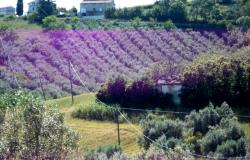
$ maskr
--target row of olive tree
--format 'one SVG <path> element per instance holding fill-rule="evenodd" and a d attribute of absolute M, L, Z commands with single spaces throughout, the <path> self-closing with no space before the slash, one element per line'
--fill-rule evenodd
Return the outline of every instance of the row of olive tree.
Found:
<path fill-rule="evenodd" d="M 225 54 L 218 55 L 218 54 L 199 58 L 186 67 L 182 75 L 183 81 L 183 85 L 181 97 L 184 105 L 187 106 L 193 106 L 200 107 L 208 105 L 209 101 L 211 101 L 216 104 L 220 104 L 224 101 L 228 102 L 231 106 L 247 106 L 250 104 L 248 98 L 250 95 L 250 57 L 249 52 L 250 48 L 247 48 L 240 51 L 234 55 L 229 56 Z"/>
<path fill-rule="evenodd" d="M 250 22 L 249 18 L 250 14 L 249 12 L 250 8 L 250 2 L 246 0 L 241 0 L 237 1 L 227 0 L 220 1 L 212 0 L 195 0 L 191 1 L 183 0 L 159 0 L 153 5 L 141 7 L 118 9 L 113 8 L 106 11 L 106 17 L 113 19 L 134 19 L 135 17 L 139 17 L 144 20 L 150 20 L 150 18 L 160 21 L 172 20 L 173 22 L 182 23 L 190 22 L 194 23 L 193 26 L 195 26 L 195 23 L 208 23 L 214 25 L 231 27 L 237 24 L 239 27 L 248 28 L 250 27 Z"/>
<path fill-rule="evenodd" d="M 165 21 L 170 19 L 175 22 L 185 22 L 187 19 L 187 15 L 186 0 L 163 0 L 165 1 L 160 1 L 156 3 L 156 4 L 149 7 L 136 7 L 132 8 L 116 9 L 112 8 L 107 10 L 105 14 L 107 19 L 108 18 L 128 19 L 133 19 L 137 17 L 139 17 L 145 20 L 149 20 L 150 17 L 156 19 L 160 21 Z M 153 9 L 148 9 L 151 8 Z"/>
<path fill-rule="evenodd" d="M 194 111 L 185 117 L 185 120 L 172 120 L 167 118 L 163 116 L 157 116 L 149 115 L 149 117 L 141 122 L 143 131 L 143 135 L 139 137 L 139 145 L 145 149 L 156 148 L 168 151 L 177 147 L 179 147 L 192 153 L 198 155 L 212 157 L 212 159 L 227 159 L 235 157 L 245 157 L 248 151 L 248 147 L 247 140 L 245 134 L 233 112 L 227 104 L 223 103 L 220 107 L 215 107 L 211 104 L 206 108 L 202 110 L 198 111 Z"/>
<path fill-rule="evenodd" d="M 40 100 L 28 93 L 21 91 L 14 91 L 12 92 L 3 94 L 0 98 L 1 121 L 0 126 L 0 159 L 61 159 L 61 158 L 77 148 L 78 146 L 77 142 L 79 137 L 77 133 L 71 130 L 65 125 L 64 120 L 64 115 L 50 108 L 45 106 Z"/>
<path fill-rule="evenodd" d="M 119 77 L 112 80 L 111 80 L 106 84 L 104 84 L 97 94 L 97 98 L 103 102 L 110 104 L 119 104 L 122 106 L 129 107 L 148 108 L 157 107 L 161 107 L 165 105 L 169 106 L 173 106 L 172 97 L 171 95 L 162 93 L 155 88 L 155 84 L 150 79 L 146 78 L 144 78 L 134 81 L 130 84 L 124 79 L 120 77 Z"/>

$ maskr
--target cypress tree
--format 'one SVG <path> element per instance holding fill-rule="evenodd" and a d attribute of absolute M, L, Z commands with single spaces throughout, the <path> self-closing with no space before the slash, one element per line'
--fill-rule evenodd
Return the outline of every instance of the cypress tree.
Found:
<path fill-rule="evenodd" d="M 18 16 L 22 16 L 23 14 L 23 0 L 18 0 L 17 2 L 17 6 L 16 11 Z"/>

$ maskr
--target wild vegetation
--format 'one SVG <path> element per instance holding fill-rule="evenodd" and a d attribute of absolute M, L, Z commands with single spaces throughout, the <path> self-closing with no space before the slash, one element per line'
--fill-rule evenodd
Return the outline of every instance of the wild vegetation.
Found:
<path fill-rule="evenodd" d="M 178 120 L 170 120 L 166 118 L 158 116 L 153 117 L 149 117 L 142 122 L 143 134 L 147 136 L 141 136 L 139 143 L 143 148 L 147 149 L 152 146 L 166 150 L 180 146 L 183 150 L 188 150 L 195 153 L 217 158 L 234 157 L 243 157 L 247 155 L 248 145 L 246 140 L 244 131 L 240 127 L 236 117 L 234 117 L 234 114 L 227 104 L 223 103 L 220 107 L 215 107 L 211 104 L 206 108 L 197 112 L 195 110 L 185 117 L 185 121 Z"/>
<path fill-rule="evenodd" d="M 196 60 L 189 65 L 185 67 L 183 75 L 183 87 L 182 91 L 183 103 L 187 106 L 206 106 L 211 101 L 217 104 L 221 104 L 224 100 L 225 101 L 234 106 L 248 106 L 250 101 L 246 98 L 250 96 L 249 81 L 250 83 L 249 70 L 250 72 L 249 63 L 249 48 L 238 52 L 234 55 L 229 56 L 224 54 L 225 55 L 214 55 L 200 58 Z"/>
<path fill-rule="evenodd" d="M 178 75 L 186 63 L 191 62 L 199 55 L 224 52 L 231 53 L 240 48 L 249 45 L 249 32 L 244 32 L 238 31 L 221 33 L 204 31 L 182 30 L 80 30 L 75 31 L 69 30 L 67 31 L 29 32 L 17 33 L 17 39 L 11 39 L 8 34 L 1 36 L 3 40 L 1 43 L 1 59 L 0 63 L 1 73 L 1 84 L 2 88 L 13 88 L 22 87 L 27 88 L 38 94 L 43 93 L 45 98 L 55 98 L 63 96 L 70 92 L 70 77 L 72 78 L 73 88 L 73 95 L 88 91 L 97 91 L 100 87 L 110 76 L 114 75 L 123 76 L 130 80 L 134 80 L 139 78 L 150 68 L 151 64 L 162 62 L 167 62 L 172 70 L 171 75 Z M 77 77 L 76 72 L 84 82 L 88 89 L 82 87 L 81 83 Z M 69 73 L 69 63 L 76 67 Z M 14 32 L 5 32 L 8 33 L 16 33 Z"/>
<path fill-rule="evenodd" d="M 206 0 L 161 0 L 152 5 L 140 7 L 107 10 L 106 17 L 111 19 L 101 20 L 85 20 L 77 17 L 77 9 L 73 8 L 69 11 L 63 8 L 57 8 L 52 0 L 39 0 L 37 12 L 22 17 L 23 1 L 18 0 L 17 7 L 18 17 L 12 15 L 0 17 L 0 159 L 80 159 L 125 160 L 129 159 L 148 160 L 157 159 L 161 160 L 224 159 L 249 159 L 250 126 L 248 121 L 250 88 L 250 61 L 249 0 L 241 0 L 237 1 L 227 0 L 214 1 Z M 165 87 L 171 85 L 179 85 L 180 89 L 176 95 L 171 93 L 171 88 L 165 92 L 158 85 L 162 83 Z M 181 99 L 178 104 L 173 100 L 176 96 Z M 72 97 L 57 99 L 70 94 Z M 46 99 L 56 99 L 43 102 L 41 98 Z M 24 30 L 28 25 L 32 31 Z M 63 16 L 57 13 L 66 12 Z M 243 112 L 247 115 L 237 115 Z"/>
<path fill-rule="evenodd" d="M 249 28 L 250 21 L 249 20 L 249 7 L 250 2 L 247 0 L 241 0 L 237 1 L 229 0 L 216 1 L 208 0 L 194 0 L 190 1 L 186 0 L 161 0 L 156 2 L 152 5 L 118 9 L 113 8 L 106 11 L 106 17 L 113 19 L 124 19 L 129 20 L 137 18 L 140 18 L 147 21 L 163 21 L 171 20 L 178 25 L 184 27 L 190 26 L 192 28 L 213 28 L 217 27 L 222 28 L 231 28 L 232 26 L 236 26 L 244 28 Z"/>
<path fill-rule="evenodd" d="M 78 140 L 79 138 L 78 133 L 68 128 L 64 123 L 64 118 L 62 114 L 52 109 L 45 107 L 40 100 L 28 93 L 20 91 L 2 94 L 0 98 L 1 118 L 2 120 L 0 124 L 0 159 L 30 159 L 35 157 L 37 159 L 59 159 L 71 151 L 77 149 L 78 145 Z"/>

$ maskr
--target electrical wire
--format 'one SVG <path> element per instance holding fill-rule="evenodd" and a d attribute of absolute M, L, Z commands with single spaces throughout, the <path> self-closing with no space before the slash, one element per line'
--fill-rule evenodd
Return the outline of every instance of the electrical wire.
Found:
<path fill-rule="evenodd" d="M 117 110 L 122 117 L 127 121 L 129 125 L 135 129 L 138 133 L 138 135 L 141 135 L 153 143 L 162 148 L 168 149 L 168 147 L 160 144 L 150 138 L 142 133 L 138 128 L 134 126 L 132 122 L 118 109 L 119 110 Z M 70 64 L 72 68 L 78 79 L 85 88 L 88 88 L 84 82 L 83 84 L 83 80 L 82 80 L 77 72 L 74 67 L 72 63 L 70 61 Z M 210 159 L 216 159 L 218 158 L 214 157 L 202 155 L 191 153 L 187 153 L 190 155 L 196 157 Z M 250 157 L 246 157 L 248 156 L 244 157 L 223 157 L 219 158 L 222 160 L 233 159 L 237 159 L 239 158 L 243 160 L 245 159 L 249 159 Z M 111 107 L 104 103 L 93 95 L 94 94 L 91 94 L 96 100 L 102 104 L 107 107 Z M 175 113 L 177 113 L 176 111 Z M 183 113 L 185 113 L 184 111 Z"/>

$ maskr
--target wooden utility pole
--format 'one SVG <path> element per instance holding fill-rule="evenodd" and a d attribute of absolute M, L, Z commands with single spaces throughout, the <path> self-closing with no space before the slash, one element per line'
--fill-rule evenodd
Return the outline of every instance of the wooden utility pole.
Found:
<path fill-rule="evenodd" d="M 119 117 L 118 110 L 116 114 L 117 128 L 117 132 L 118 140 L 118 144 L 120 147 L 120 130 L 119 121 Z"/>
<path fill-rule="evenodd" d="M 41 75 L 39 73 L 39 79 L 40 85 L 42 92 L 44 100 L 46 101 L 45 91 L 44 90 L 41 78 Z"/>
<path fill-rule="evenodd" d="M 73 89 L 72 79 L 71 66 L 70 60 L 68 60 L 69 76 L 70 82 L 71 91 L 72 105 L 74 104 L 74 100 Z"/>

